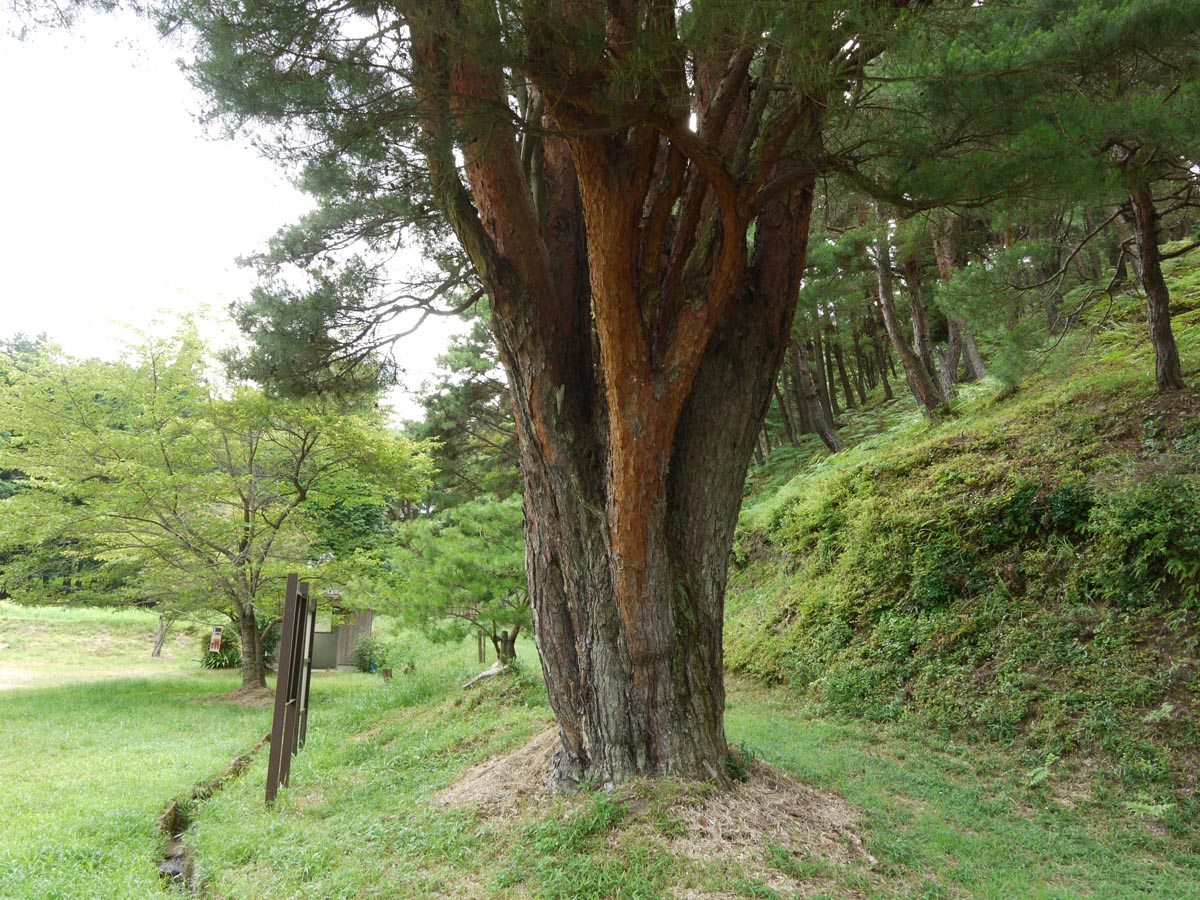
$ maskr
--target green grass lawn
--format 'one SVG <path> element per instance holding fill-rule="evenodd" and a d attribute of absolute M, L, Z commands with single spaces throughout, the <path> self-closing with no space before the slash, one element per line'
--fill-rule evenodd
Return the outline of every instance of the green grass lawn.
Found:
<path fill-rule="evenodd" d="M 155 617 L 138 611 L 23 609 L 1 604 L 0 669 L 8 673 L 9 689 L 0 691 L 0 898 L 11 900 L 66 900 L 76 898 L 124 900 L 165 895 L 155 864 L 163 843 L 154 823 L 168 801 L 217 773 L 267 731 L 269 711 L 203 701 L 240 686 L 237 672 L 207 672 L 198 667 L 194 636 L 182 634 L 163 660 L 149 661 Z"/>
<path fill-rule="evenodd" d="M 159 658 L 152 659 L 151 655 L 157 624 L 157 615 L 138 609 L 80 607 L 24 607 L 0 600 L 0 691 L 13 687 L 88 682 L 109 678 L 150 677 L 158 675 L 194 673 L 199 655 L 199 634 L 203 627 L 192 624 L 179 624 L 172 631 Z"/>
<path fill-rule="evenodd" d="M 1087 781 L 1083 773 L 1031 768 L 1015 753 L 935 742 L 898 728 L 834 722 L 816 715 L 783 692 L 735 682 L 730 690 L 729 737 L 750 752 L 853 807 L 864 853 L 847 853 L 847 834 L 820 837 L 810 855 L 758 841 L 759 862 L 724 857 L 696 858 L 686 852 L 687 819 L 707 791 L 670 782 L 533 802 L 512 798 L 510 809 L 440 808 L 433 800 L 474 765 L 518 748 L 552 723 L 536 678 L 492 679 L 464 694 L 457 685 L 476 668 L 466 648 L 449 653 L 410 639 L 407 651 L 417 669 L 387 684 L 375 677 L 349 675 L 317 683 L 309 745 L 297 758 L 291 783 L 271 810 L 261 802 L 265 760 L 260 758 L 243 778 L 203 806 L 189 836 L 208 895 L 226 900 L 279 896 L 303 898 L 592 898 L 975 898 L 1193 898 L 1200 895 L 1200 845 L 1193 822 L 1164 822 Z M 514 790 L 527 775 L 513 770 Z"/>
<path fill-rule="evenodd" d="M 393 679 L 343 673 L 315 676 L 308 745 L 294 760 L 291 782 L 271 809 L 262 802 L 267 756 L 261 752 L 244 774 L 197 808 L 186 840 L 193 849 L 203 897 L 221 900 L 275 897 L 350 900 L 444 897 L 644 900 L 754 898 L 1006 898 L 1193 898 L 1200 895 L 1200 843 L 1195 826 L 1089 777 L 1085 767 L 1047 760 L 1035 765 L 1014 751 L 935 739 L 901 727 L 832 721 L 782 690 L 732 682 L 727 720 L 731 741 L 817 790 L 813 803 L 835 803 L 852 819 L 847 827 L 819 826 L 806 844 L 782 845 L 770 834 L 743 833 L 740 855 L 692 840 L 707 804 L 722 800 L 708 788 L 663 782 L 563 798 L 521 799 L 515 789 L 529 786 L 530 774 L 519 758 L 492 780 L 492 807 L 440 805 L 435 799 L 479 764 L 518 749 L 553 723 L 526 643 L 521 675 L 492 678 L 465 692 L 459 685 L 480 668 L 471 646 L 440 648 L 412 635 L 391 636 L 395 655 L 406 663 Z M 217 774 L 266 732 L 270 711 L 205 701 L 238 685 L 237 673 L 185 672 L 151 678 L 111 679 L 104 662 L 99 681 L 16 688 L 0 695 L 0 899 L 171 897 L 155 869 L 164 842 L 154 823 L 167 802 Z M 738 808 L 717 806 L 737 829 Z"/>

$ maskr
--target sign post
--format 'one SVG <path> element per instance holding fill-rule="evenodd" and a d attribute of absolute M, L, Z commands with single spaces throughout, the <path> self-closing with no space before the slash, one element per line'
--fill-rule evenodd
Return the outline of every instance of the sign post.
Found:
<path fill-rule="evenodd" d="M 315 598 L 310 603 L 309 584 L 298 581 L 298 574 L 288 574 L 279 653 L 276 692 L 271 737 L 265 800 L 268 805 L 273 802 L 281 785 L 288 785 L 291 758 L 302 744 L 306 732 L 309 684 L 311 671 L 311 650 L 316 608 Z"/>

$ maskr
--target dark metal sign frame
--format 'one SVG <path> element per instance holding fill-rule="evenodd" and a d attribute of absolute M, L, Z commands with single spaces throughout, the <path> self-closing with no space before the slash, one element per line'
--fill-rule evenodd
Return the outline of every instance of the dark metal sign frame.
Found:
<path fill-rule="evenodd" d="M 266 803 L 272 804 L 280 786 L 286 786 L 289 781 L 291 758 L 304 744 L 306 736 L 313 640 L 316 617 L 316 599 L 309 597 L 309 583 L 300 582 L 297 574 L 288 574 L 278 661 L 277 681 L 266 788 Z"/>

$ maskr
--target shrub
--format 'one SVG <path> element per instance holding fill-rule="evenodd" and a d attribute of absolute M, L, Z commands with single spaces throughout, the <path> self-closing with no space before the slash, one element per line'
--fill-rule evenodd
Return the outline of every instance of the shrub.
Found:
<path fill-rule="evenodd" d="M 1126 608 L 1153 607 L 1163 602 L 1196 605 L 1200 600 L 1200 486 L 1176 476 L 1155 476 L 1116 495 L 1092 510 L 1087 529 L 1093 534 L 1093 557 L 1087 573 L 1089 585 L 1104 599 Z"/>
<path fill-rule="evenodd" d="M 200 636 L 200 645 L 202 655 L 200 661 L 202 666 L 207 669 L 218 669 L 237 668 L 242 665 L 242 656 L 240 650 L 240 643 L 236 632 L 227 627 L 222 634 L 221 648 L 216 654 L 209 650 L 211 638 L 211 630 L 204 630 Z"/>
<path fill-rule="evenodd" d="M 352 660 L 356 668 L 361 672 L 374 672 L 386 665 L 388 656 L 388 648 L 382 639 L 372 632 L 368 632 L 361 635 L 356 641 L 352 650 Z"/>

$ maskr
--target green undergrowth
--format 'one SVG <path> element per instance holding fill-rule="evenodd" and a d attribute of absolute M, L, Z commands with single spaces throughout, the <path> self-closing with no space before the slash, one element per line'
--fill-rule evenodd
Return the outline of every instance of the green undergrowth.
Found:
<path fill-rule="evenodd" d="M 756 489 L 744 508 L 728 600 L 727 661 L 737 671 L 786 686 L 824 711 L 1013 749 L 1040 782 L 1099 777 L 1121 791 L 1126 805 L 1171 830 L 1188 831 L 1200 814 L 1194 773 L 1200 762 L 1200 670 L 1200 401 L 1194 392 L 1158 394 L 1141 301 L 1129 295 L 1098 309 L 1016 390 L 989 381 L 963 388 L 953 419 L 929 426 L 905 403 L 874 412 L 879 430 L 843 453 L 812 460 L 772 489 Z M 1189 383 L 1200 383 L 1200 254 L 1172 265 L 1176 333 Z"/>
<path fill-rule="evenodd" d="M 763 760 L 804 782 L 797 795 L 778 785 L 748 801 L 729 800 L 712 786 L 667 780 L 634 783 L 609 793 L 587 785 L 575 795 L 535 799 L 546 757 L 522 748 L 553 725 L 528 644 L 515 672 L 461 688 L 481 668 L 472 646 L 438 647 L 410 633 L 384 634 L 406 664 L 390 679 L 358 673 L 316 673 L 307 744 L 293 760 L 291 779 L 271 808 L 264 803 L 266 752 L 210 798 L 191 806 L 184 840 L 194 852 L 199 897 L 209 900 L 274 897 L 350 900 L 446 897 L 599 900 L 696 898 L 914 900 L 937 898 L 1192 898 L 1200 891 L 1200 843 L 1150 804 L 1129 806 L 1086 779 L 1062 779 L 1060 761 L 1027 759 L 1008 748 L 943 739 L 903 725 L 825 719 L 786 690 L 738 680 L 729 684 L 727 725 L 737 761 L 752 793 Z M 23 900 L 178 897 L 154 870 L 165 841 L 154 823 L 168 803 L 223 771 L 265 731 L 270 709 L 245 709 L 213 696 L 236 686 L 236 674 L 195 670 L 193 675 L 16 689 L 0 695 L 0 715 L 5 727 L 0 759 L 0 897 Z M 784 820 L 810 829 L 806 840 L 786 842 L 777 821 L 761 828 L 760 815 L 790 801 Z M 442 790 L 462 791 L 481 768 L 490 773 L 464 804 L 442 803 Z M 837 824 L 804 825 L 826 807 L 841 811 Z M 727 837 L 698 840 L 696 829 L 719 828 Z"/>

